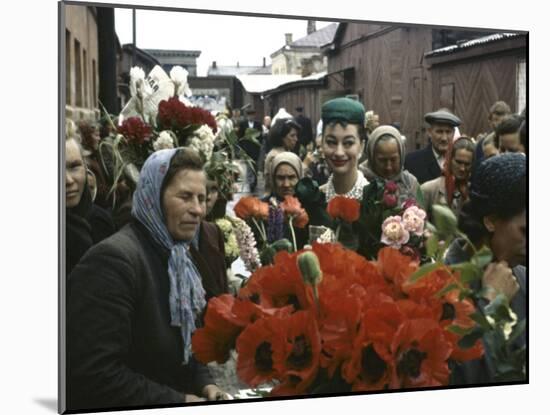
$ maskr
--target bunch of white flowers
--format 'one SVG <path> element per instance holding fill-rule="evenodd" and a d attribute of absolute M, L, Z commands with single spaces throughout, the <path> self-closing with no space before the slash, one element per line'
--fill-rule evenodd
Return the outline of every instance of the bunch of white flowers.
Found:
<path fill-rule="evenodd" d="M 231 221 L 225 218 L 220 218 L 215 221 L 216 225 L 220 228 L 222 232 L 224 237 L 225 247 L 225 257 L 228 258 L 234 259 L 239 256 L 240 252 L 235 233 L 234 232 L 233 225 Z"/>
<path fill-rule="evenodd" d="M 218 114 L 216 117 L 216 121 L 218 129 L 214 140 L 221 141 L 225 140 L 228 135 L 233 131 L 233 124 L 232 120 L 228 118 L 225 114 Z"/>
<path fill-rule="evenodd" d="M 214 135 L 211 128 L 207 125 L 203 125 L 195 131 L 191 137 L 188 142 L 189 146 L 204 156 L 206 162 L 210 161 L 214 147 Z"/>
<path fill-rule="evenodd" d="M 153 143 L 153 147 L 155 151 L 163 149 L 170 149 L 174 148 L 174 140 L 172 136 L 172 133 L 166 130 L 160 133 L 158 137 Z"/>

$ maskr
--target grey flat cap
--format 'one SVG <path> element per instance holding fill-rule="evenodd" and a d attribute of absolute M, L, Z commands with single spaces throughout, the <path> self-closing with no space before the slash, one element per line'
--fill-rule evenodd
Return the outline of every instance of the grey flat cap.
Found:
<path fill-rule="evenodd" d="M 447 111 L 441 110 L 425 114 L 424 119 L 429 124 L 433 124 L 437 123 L 450 125 L 454 127 L 461 125 L 462 121 L 458 117 L 451 113 Z"/>

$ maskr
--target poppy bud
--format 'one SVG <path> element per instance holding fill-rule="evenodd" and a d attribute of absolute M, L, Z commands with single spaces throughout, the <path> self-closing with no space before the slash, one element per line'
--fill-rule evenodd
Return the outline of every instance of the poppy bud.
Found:
<path fill-rule="evenodd" d="M 322 272 L 320 268 L 320 264 L 318 258 L 314 252 L 309 250 L 299 255 L 297 259 L 297 263 L 301 273 L 304 282 L 310 285 L 315 286 L 322 281 Z"/>

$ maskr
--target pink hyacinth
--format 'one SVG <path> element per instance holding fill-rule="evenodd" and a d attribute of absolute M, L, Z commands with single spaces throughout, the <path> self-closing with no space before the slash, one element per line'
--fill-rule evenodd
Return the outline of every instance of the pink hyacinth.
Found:
<path fill-rule="evenodd" d="M 381 242 L 387 245 L 397 249 L 401 248 L 402 245 L 407 243 L 409 239 L 409 232 L 405 229 L 404 225 L 400 216 L 390 216 L 383 222 L 382 227 L 382 231 Z"/>
<path fill-rule="evenodd" d="M 419 236 L 422 236 L 424 229 L 424 225 L 426 216 L 426 212 L 420 208 L 416 206 L 410 206 L 403 214 L 403 223 L 405 230 Z"/>

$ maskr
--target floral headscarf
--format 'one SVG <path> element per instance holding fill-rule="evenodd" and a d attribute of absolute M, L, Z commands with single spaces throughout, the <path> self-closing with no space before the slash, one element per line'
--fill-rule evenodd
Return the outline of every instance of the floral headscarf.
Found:
<path fill-rule="evenodd" d="M 197 316 L 201 314 L 206 304 L 205 293 L 198 270 L 192 260 L 189 250 L 190 242 L 174 241 L 165 224 L 161 206 L 161 187 L 172 158 L 176 153 L 178 149 L 165 149 L 154 152 L 146 161 L 142 168 L 136 190 L 133 197 L 132 216 L 144 225 L 154 240 L 163 247 L 169 250 L 168 272 L 170 285 L 169 301 L 171 320 L 171 326 L 180 327 L 183 343 L 183 364 L 188 363 L 191 352 L 191 335 L 196 328 L 195 323 Z"/>

